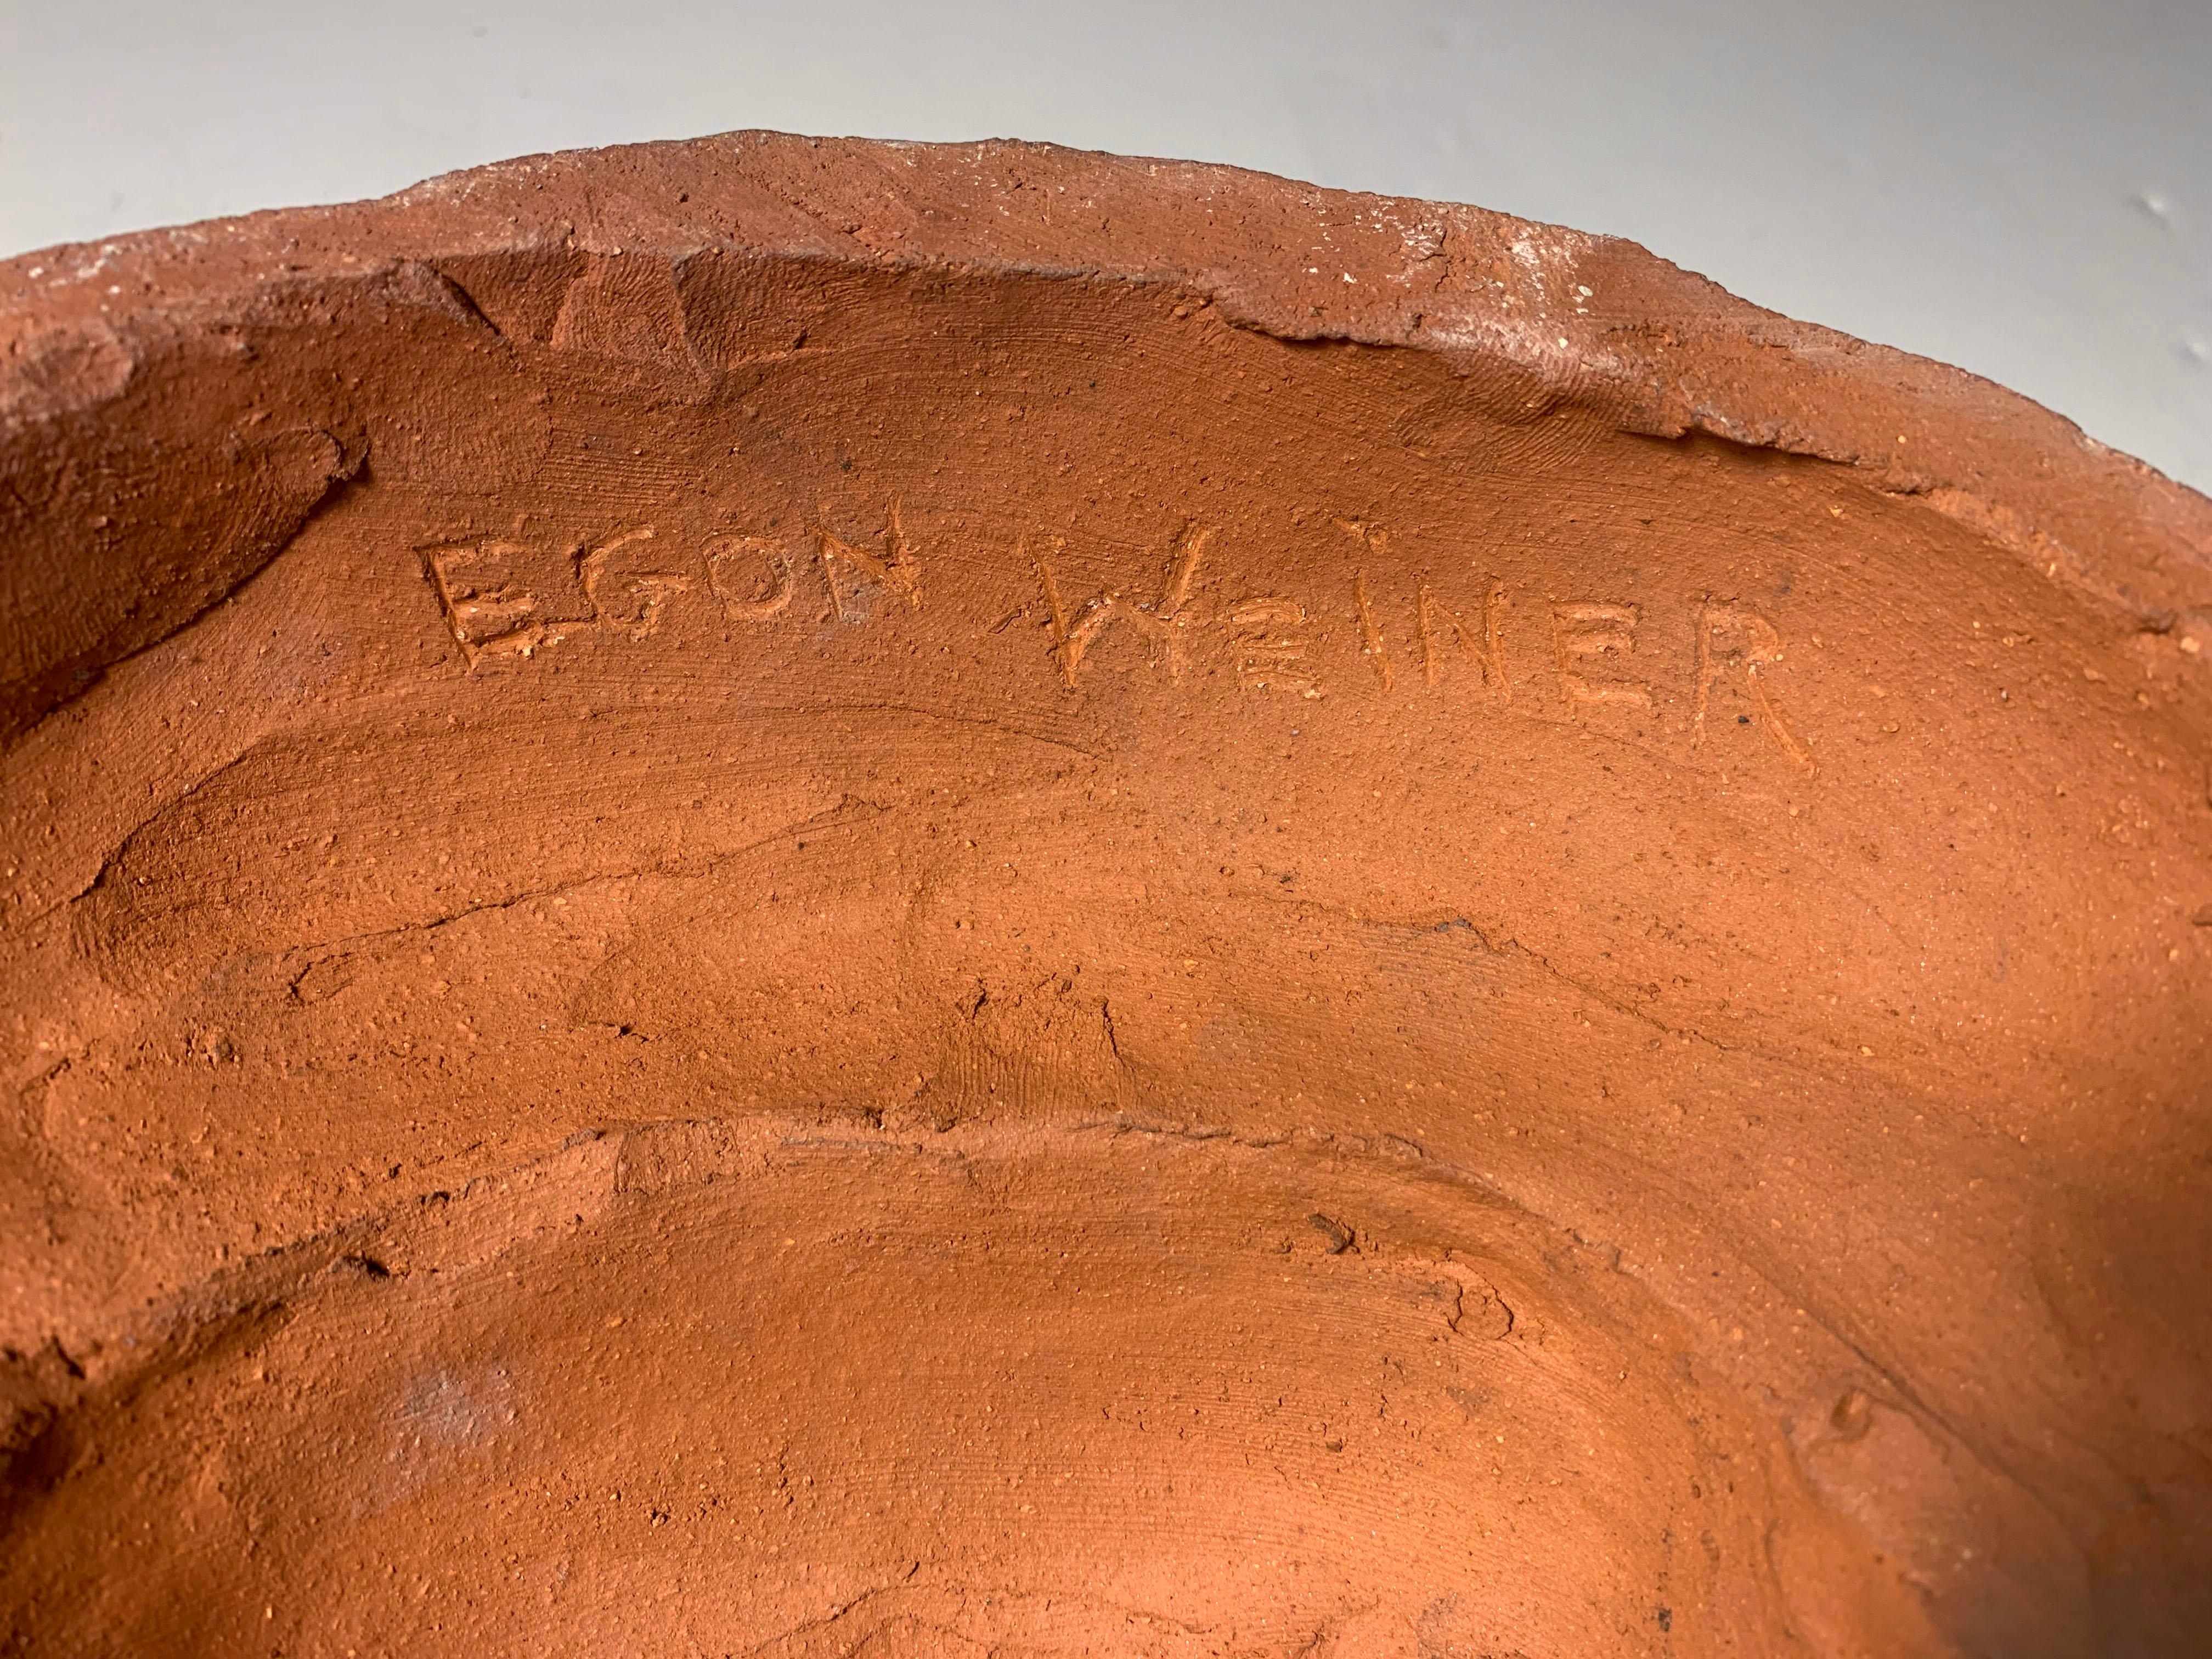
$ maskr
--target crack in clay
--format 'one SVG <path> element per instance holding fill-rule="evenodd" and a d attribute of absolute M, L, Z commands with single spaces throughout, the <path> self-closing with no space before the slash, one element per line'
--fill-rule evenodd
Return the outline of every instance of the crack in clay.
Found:
<path fill-rule="evenodd" d="M 1510 938 L 1496 943 L 1470 919 L 1455 913 L 1433 921 L 1373 915 L 1303 896 L 1262 894 L 1266 902 L 1320 912 L 1354 924 L 1417 936 L 1464 932 L 1484 954 L 1498 960 L 1517 959 L 1529 963 L 1547 975 L 1598 1006 L 1644 1024 L 1681 1042 L 1696 1042 L 1723 1054 L 1752 1058 L 1824 1084 L 1836 1084 L 1837 1078 L 1802 1061 L 1754 1045 L 1727 1043 L 1695 1027 L 1673 1025 L 1559 969 L 1544 955 Z"/>
<path fill-rule="evenodd" d="M 902 1580 L 897 1583 L 873 1586 L 861 1591 L 846 1601 L 835 1605 L 830 1613 L 785 1629 L 742 1650 L 744 1656 L 764 1654 L 785 1644 L 805 1636 L 833 1630 L 848 1616 L 879 1597 L 894 1592 L 907 1580 Z M 856 1648 L 847 1650 L 848 1653 L 858 1652 Z"/>

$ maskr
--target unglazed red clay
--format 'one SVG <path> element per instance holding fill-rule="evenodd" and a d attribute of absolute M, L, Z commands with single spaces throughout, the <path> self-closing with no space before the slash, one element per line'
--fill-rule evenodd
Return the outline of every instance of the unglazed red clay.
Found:
<path fill-rule="evenodd" d="M 1755 310 L 1633 246 L 1460 207 L 1322 191 L 1231 170 L 1010 145 L 920 148 L 747 135 L 485 167 L 378 202 L 168 230 L 0 264 L 0 759 L 9 1097 L 0 1176 L 6 1403 L 0 1647 L 35 1655 L 2158 1655 L 2203 1652 L 2212 1604 L 2212 506 L 1985 382 Z"/>

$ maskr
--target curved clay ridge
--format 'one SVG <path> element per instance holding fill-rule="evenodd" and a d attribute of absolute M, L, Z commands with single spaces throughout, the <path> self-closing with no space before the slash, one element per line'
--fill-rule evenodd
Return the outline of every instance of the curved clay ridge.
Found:
<path fill-rule="evenodd" d="M 1229 169 L 1011 145 L 906 146 L 744 134 L 483 167 L 365 205 L 269 214 L 30 255 L 0 266 L 0 976 L 15 1110 L 0 1128 L 0 1636 L 21 1652 L 1494 1653 L 2185 1653 L 2212 1627 L 2212 505 L 1985 381 L 1753 309 L 1632 246 L 1455 206 L 1324 191 Z"/>

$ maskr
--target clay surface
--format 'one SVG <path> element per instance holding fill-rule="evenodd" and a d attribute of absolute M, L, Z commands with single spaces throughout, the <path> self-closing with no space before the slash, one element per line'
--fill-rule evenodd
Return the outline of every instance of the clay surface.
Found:
<path fill-rule="evenodd" d="M 9 1109 L 0 1119 L 0 1650 L 44 1655 L 2160 1655 L 2203 1652 L 2212 1605 L 2212 505 L 1971 376 L 1759 312 L 1629 245 L 1453 206 L 1327 192 L 1231 170 L 1010 145 L 907 147 L 750 135 L 489 167 L 372 204 L 204 224 L 0 264 L 0 1004 Z"/>

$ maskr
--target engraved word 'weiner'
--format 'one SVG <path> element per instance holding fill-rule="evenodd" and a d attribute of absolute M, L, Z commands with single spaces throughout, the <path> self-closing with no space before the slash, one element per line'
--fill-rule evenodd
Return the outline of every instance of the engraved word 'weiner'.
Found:
<path fill-rule="evenodd" d="M 1106 590 L 1072 608 L 1063 595 L 1053 562 L 1065 549 L 1064 537 L 1042 537 L 1033 551 L 1027 538 L 1022 545 L 1036 568 L 1043 588 L 1054 644 L 1054 654 L 1065 685 L 1076 687 L 1080 666 L 1091 647 L 1114 621 L 1125 619 L 1162 646 L 1170 678 L 1179 678 L 1182 666 L 1178 631 L 1185 622 L 1184 611 L 1206 544 L 1213 533 L 1211 526 L 1192 525 L 1180 537 L 1171 568 L 1158 598 L 1149 602 L 1133 601 L 1119 588 Z"/>

